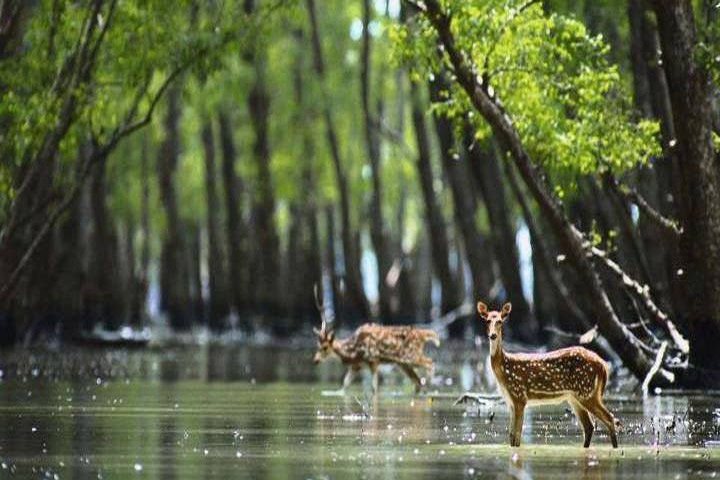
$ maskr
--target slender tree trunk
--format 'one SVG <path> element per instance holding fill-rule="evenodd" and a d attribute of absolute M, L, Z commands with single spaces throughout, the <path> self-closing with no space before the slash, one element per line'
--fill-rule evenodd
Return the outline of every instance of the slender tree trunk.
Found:
<path fill-rule="evenodd" d="M 189 240 L 187 249 L 185 253 L 189 270 L 189 280 L 190 302 L 192 306 L 192 323 L 199 323 L 206 324 L 207 318 L 205 301 L 203 294 L 201 270 L 202 260 L 202 230 L 199 219 L 188 223 L 184 229 L 187 233 Z"/>
<path fill-rule="evenodd" d="M 160 148 L 157 165 L 161 199 L 166 219 L 166 230 L 163 244 L 161 286 L 161 305 L 168 314 L 171 326 L 178 330 L 190 329 L 192 308 L 190 303 L 189 280 L 189 270 L 186 258 L 186 248 L 177 206 L 175 178 L 179 156 L 180 145 L 179 130 L 180 108 L 180 90 L 174 86 L 168 93 L 167 108 L 164 125 L 165 138 Z"/>
<path fill-rule="evenodd" d="M 380 158 L 380 138 L 377 132 L 377 124 L 380 118 L 375 118 L 371 109 L 370 93 L 371 59 L 371 38 L 369 29 L 372 13 L 371 0 L 363 0 L 363 26 L 361 64 L 361 94 L 365 132 L 365 141 L 371 172 L 372 188 L 370 214 L 371 238 L 376 258 L 378 277 L 379 307 L 380 319 L 387 319 L 391 317 L 390 294 L 385 278 L 390 267 L 382 211 L 382 196 Z"/>
<path fill-rule="evenodd" d="M 280 261 L 279 239 L 275 223 L 275 200 L 270 167 L 269 129 L 268 123 L 270 100 L 266 85 L 265 54 L 259 44 L 250 46 L 244 56 L 245 61 L 253 67 L 255 76 L 254 81 L 247 98 L 248 108 L 255 137 L 253 148 L 253 156 L 257 166 L 257 190 L 254 197 L 255 201 L 253 205 L 256 239 L 260 251 L 258 277 L 253 279 L 256 286 L 256 299 L 260 310 L 276 318 L 284 312 L 279 293 Z M 249 15 L 255 10 L 255 0 L 245 0 L 244 5 L 245 13 Z"/>
<path fill-rule="evenodd" d="M 300 268 L 304 275 L 298 276 L 294 286 L 295 294 L 296 315 L 298 321 L 315 323 L 318 314 L 315 308 L 315 288 L 322 289 L 322 266 L 320 248 L 320 237 L 319 233 L 315 177 L 315 148 L 311 128 L 313 118 L 309 113 L 311 109 L 305 97 L 304 56 L 303 34 L 302 29 L 298 29 L 294 32 L 297 45 L 297 53 L 293 69 L 293 79 L 297 110 L 297 123 L 300 127 L 302 136 L 302 156 L 303 160 L 301 186 L 303 193 L 299 211 L 302 234 L 299 239 L 291 236 L 290 240 L 300 242 Z"/>
<path fill-rule="evenodd" d="M 392 287 L 395 294 L 393 300 L 393 310 L 395 317 L 401 319 L 403 323 L 412 323 L 417 313 L 415 298 L 415 290 L 413 287 L 412 278 L 413 268 L 412 255 L 407 255 L 403 250 L 403 239 L 405 231 L 407 192 L 407 187 L 403 183 L 400 187 L 400 198 L 397 210 L 397 234 L 396 238 L 393 242 L 394 246 L 394 263 L 393 268 L 399 269 L 397 275 L 397 279 Z"/>
<path fill-rule="evenodd" d="M 424 108 L 420 92 L 416 84 L 411 83 L 412 108 L 411 109 L 416 141 L 418 150 L 416 163 L 425 209 L 425 215 L 431 246 L 433 269 L 440 283 L 442 291 L 441 304 L 441 312 L 446 313 L 457 307 L 462 300 L 462 295 L 457 282 L 452 273 L 449 261 L 450 251 L 446 227 L 434 189 L 434 182 L 430 156 L 431 154 L 429 141 L 423 112 Z"/>
<path fill-rule="evenodd" d="M 335 324 L 337 326 L 344 319 L 338 315 L 342 310 L 342 300 L 340 292 L 340 281 L 337 272 L 337 255 L 335 245 L 336 240 L 335 227 L 335 213 L 332 205 L 325 206 L 327 253 L 327 262 L 331 293 L 332 293 Z"/>
<path fill-rule="evenodd" d="M 208 119 L 203 126 L 201 134 L 205 157 L 205 189 L 207 205 L 208 268 L 209 290 L 210 297 L 209 304 L 209 325 L 212 330 L 219 331 L 223 329 L 223 321 L 230 311 L 227 299 L 223 256 L 224 257 L 219 236 L 220 230 L 220 212 L 217 189 L 217 175 L 215 165 L 215 142 L 212 125 L 212 121 Z"/>
<path fill-rule="evenodd" d="M 142 245 L 140 255 L 140 269 L 138 282 L 141 323 L 146 323 L 147 310 L 146 305 L 149 286 L 150 254 L 150 241 L 151 235 L 149 215 L 150 207 L 150 188 L 149 179 L 150 173 L 149 160 L 149 134 L 146 130 L 143 135 L 141 150 L 141 179 L 140 177 L 142 195 L 141 200 L 141 214 L 140 225 L 142 233 Z"/>
<path fill-rule="evenodd" d="M 523 326 L 513 331 L 519 339 L 530 342 L 535 340 L 537 326 L 523 292 L 520 274 L 520 265 L 515 236 L 516 231 L 511 221 L 498 159 L 492 146 L 483 152 L 481 146 L 474 143 L 474 133 L 466 127 L 465 138 L 466 147 L 468 151 L 470 166 L 476 182 L 483 197 L 489 221 L 493 246 L 498 262 L 501 279 L 507 295 L 507 300 L 512 302 L 514 320 Z"/>
<path fill-rule="evenodd" d="M 672 148 L 678 157 L 679 176 L 674 180 L 680 184 L 680 207 L 683 229 L 680 245 L 689 300 L 686 314 L 689 327 L 691 349 L 690 360 L 695 366 L 710 370 L 720 370 L 720 349 L 716 348 L 720 340 L 720 207 L 720 175 L 712 140 L 713 113 L 712 106 L 712 87 L 709 71 L 694 59 L 697 44 L 692 3 L 688 0 L 665 2 L 656 0 L 653 5 L 657 16 L 664 63 L 668 82 L 677 142 Z"/>
<path fill-rule="evenodd" d="M 322 107 L 327 140 L 334 166 L 337 188 L 340 198 L 341 230 L 342 247 L 345 268 L 346 300 L 345 304 L 351 315 L 357 318 L 367 318 L 369 310 L 363 288 L 362 276 L 359 268 L 359 260 L 356 256 L 357 249 L 354 240 L 350 216 L 350 196 L 348 184 L 341 157 L 335 125 L 329 103 L 325 81 L 325 69 L 315 5 L 315 0 L 307 0 L 307 7 L 309 15 L 312 36 L 311 40 L 315 71 L 323 93 L 323 103 Z"/>
<path fill-rule="evenodd" d="M 636 110 L 644 117 L 650 117 L 652 112 L 649 81 L 648 74 L 648 68 L 645 59 L 643 47 L 643 26 L 645 11 L 644 0 L 628 0 L 628 5 L 627 9 L 630 31 L 630 59 L 633 76 L 633 84 L 634 102 Z"/>
<path fill-rule="evenodd" d="M 107 191 L 106 180 L 106 160 L 96 165 L 93 175 L 91 193 L 91 209 L 94 229 L 93 240 L 93 275 L 95 287 L 98 293 L 97 319 L 110 329 L 117 329 L 124 319 L 125 308 L 119 273 L 117 240 L 106 204 Z"/>
<path fill-rule="evenodd" d="M 232 125 L 228 113 L 221 109 L 218 113 L 222 159 L 222 174 L 224 185 L 226 218 L 227 224 L 226 228 L 229 263 L 228 267 L 230 284 L 229 289 L 231 300 L 236 312 L 241 315 L 247 312 L 249 298 L 247 277 L 246 244 L 247 239 L 244 230 L 244 222 L 241 211 L 241 194 L 243 187 L 235 168 L 236 154 Z M 244 323 L 243 328 L 248 329 L 249 325 Z"/>

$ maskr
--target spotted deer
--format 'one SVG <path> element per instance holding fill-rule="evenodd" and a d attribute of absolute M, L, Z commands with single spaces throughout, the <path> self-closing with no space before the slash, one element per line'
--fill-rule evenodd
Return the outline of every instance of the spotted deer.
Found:
<path fill-rule="evenodd" d="M 597 354 L 582 347 L 571 347 L 545 353 L 531 354 L 505 352 L 502 346 L 502 327 L 511 312 L 511 303 L 506 303 L 500 311 L 489 311 L 484 303 L 478 301 L 477 308 L 480 318 L 486 323 L 490 347 L 490 363 L 501 392 L 509 408 L 512 419 L 510 429 L 510 446 L 520 446 L 522 430 L 524 410 L 527 405 L 569 403 L 584 431 L 584 448 L 589 447 L 594 429 L 590 414 L 602 422 L 608 429 L 613 447 L 617 449 L 617 439 L 616 428 L 619 424 L 603 403 L 602 397 L 608 378 L 608 369 L 606 364 Z"/>
<path fill-rule="evenodd" d="M 432 372 L 433 360 L 423 355 L 425 342 L 432 341 L 438 346 L 439 340 L 437 333 L 431 330 L 402 326 L 387 326 L 375 324 L 365 324 L 358 327 L 352 335 L 344 339 L 337 339 L 333 330 L 329 327 L 324 314 L 324 308 L 318 303 L 317 305 L 321 315 L 321 327 L 314 329 L 317 339 L 317 351 L 313 360 L 317 364 L 334 355 L 349 367 L 343 381 L 343 390 L 347 390 L 355 376 L 363 366 L 367 366 L 372 373 L 373 392 L 378 393 L 379 379 L 378 369 L 382 363 L 397 364 L 414 383 L 416 392 L 420 392 L 423 383 L 414 368 L 422 368 Z"/>

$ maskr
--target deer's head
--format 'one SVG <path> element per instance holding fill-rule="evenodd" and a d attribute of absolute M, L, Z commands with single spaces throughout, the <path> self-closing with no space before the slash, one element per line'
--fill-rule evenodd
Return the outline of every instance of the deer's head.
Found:
<path fill-rule="evenodd" d="M 317 338 L 317 350 L 314 356 L 314 362 L 317 364 L 324 360 L 334 352 L 333 348 L 333 343 L 335 339 L 335 333 L 328 324 L 324 307 L 320 302 L 318 298 L 317 285 L 315 287 L 315 298 L 317 307 L 321 317 L 321 325 L 319 329 L 314 327 L 313 330 Z"/>
<path fill-rule="evenodd" d="M 477 309 L 481 320 L 485 323 L 491 348 L 491 352 L 495 352 L 499 344 L 500 346 L 502 339 L 502 325 L 509 316 L 512 307 L 510 303 L 505 304 L 500 311 L 489 311 L 487 306 L 482 302 L 478 302 Z"/>

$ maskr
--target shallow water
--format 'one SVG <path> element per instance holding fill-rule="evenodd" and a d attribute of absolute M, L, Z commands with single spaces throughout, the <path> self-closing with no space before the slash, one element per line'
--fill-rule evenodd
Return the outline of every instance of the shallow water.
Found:
<path fill-rule="evenodd" d="M 0 353 L 0 478 L 68 478 L 85 479 L 138 478 L 308 479 L 443 478 L 714 478 L 720 471 L 720 398 L 706 395 L 657 396 L 645 399 L 615 392 L 606 403 L 625 425 L 618 450 L 612 450 L 602 427 L 597 428 L 592 449 L 581 449 L 582 435 L 572 415 L 564 406 L 531 408 L 526 415 L 522 448 L 508 448 L 506 406 L 492 401 L 478 407 L 453 406 L 453 400 L 468 385 L 483 391 L 489 380 L 475 370 L 476 354 L 464 359 L 445 358 L 438 366 L 427 395 L 414 397 L 410 384 L 396 371 L 385 372 L 379 398 L 370 398 L 368 377 L 357 381 L 346 396 L 335 395 L 343 371 L 339 364 L 327 363 L 313 368 L 309 349 L 205 346 L 158 351 L 45 353 Z"/>

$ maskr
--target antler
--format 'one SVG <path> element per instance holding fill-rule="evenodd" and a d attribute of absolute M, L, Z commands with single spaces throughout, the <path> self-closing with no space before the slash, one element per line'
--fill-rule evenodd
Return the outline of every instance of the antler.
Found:
<path fill-rule="evenodd" d="M 321 328 L 318 330 L 317 328 L 313 328 L 314 332 L 318 335 L 326 332 L 328 322 L 326 316 L 324 304 L 320 302 L 318 292 L 318 286 L 316 282 L 314 286 L 314 291 L 315 303 L 321 317 Z"/>

